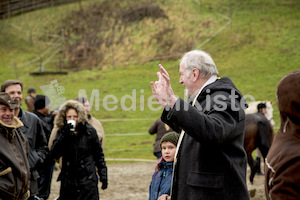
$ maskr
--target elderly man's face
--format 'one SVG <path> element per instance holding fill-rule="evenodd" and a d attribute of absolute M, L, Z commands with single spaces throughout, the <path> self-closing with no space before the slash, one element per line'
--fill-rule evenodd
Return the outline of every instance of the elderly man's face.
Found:
<path fill-rule="evenodd" d="M 180 63 L 180 70 L 179 68 L 180 78 L 179 83 L 183 85 L 184 85 L 185 89 L 185 95 L 188 97 L 192 97 L 190 96 L 194 95 L 195 90 L 194 92 L 193 87 L 193 83 L 190 78 L 191 74 L 187 69 L 183 63 Z"/>
<path fill-rule="evenodd" d="M 18 99 L 19 103 L 19 108 L 21 105 L 23 96 L 22 95 L 22 89 L 20 85 L 19 84 L 16 84 L 8 86 L 5 90 L 6 94 L 7 92 L 13 100 L 16 99 Z"/>
<path fill-rule="evenodd" d="M 9 107 L 6 105 L 0 104 L 0 120 L 4 122 L 5 124 L 10 125 L 12 124 L 12 120 L 14 115 L 14 110 Z"/>

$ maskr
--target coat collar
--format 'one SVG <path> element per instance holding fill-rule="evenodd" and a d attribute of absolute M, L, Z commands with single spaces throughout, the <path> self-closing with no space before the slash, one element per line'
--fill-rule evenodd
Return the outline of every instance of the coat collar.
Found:
<path fill-rule="evenodd" d="M 18 118 L 14 116 L 12 120 L 12 124 L 10 125 L 5 124 L 1 119 L 0 122 L 0 123 L 3 127 L 12 129 L 19 128 L 23 126 L 23 124 Z"/>
<path fill-rule="evenodd" d="M 20 119 L 24 126 L 28 128 L 30 126 L 30 122 L 28 121 L 28 117 L 25 117 L 26 114 L 25 111 L 24 111 L 20 108 L 19 114 L 18 117 Z"/>

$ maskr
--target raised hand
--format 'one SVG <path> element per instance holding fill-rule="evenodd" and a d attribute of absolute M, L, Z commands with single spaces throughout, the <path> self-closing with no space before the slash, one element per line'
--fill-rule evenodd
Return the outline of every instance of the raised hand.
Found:
<path fill-rule="evenodd" d="M 152 80 L 150 83 L 152 90 L 153 95 L 154 95 L 156 100 L 160 103 L 162 107 L 164 107 L 168 104 L 171 108 L 174 105 L 177 99 L 177 97 L 175 96 L 173 91 L 171 87 L 169 74 L 168 73 L 163 67 L 160 63 L 159 66 L 160 71 L 158 73 L 157 71 L 158 81 L 153 82 Z"/>

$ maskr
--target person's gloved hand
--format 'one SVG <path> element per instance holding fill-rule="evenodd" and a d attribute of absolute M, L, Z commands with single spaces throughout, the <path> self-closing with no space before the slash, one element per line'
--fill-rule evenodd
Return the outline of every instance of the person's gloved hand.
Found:
<path fill-rule="evenodd" d="M 47 156 L 49 152 L 49 151 L 48 147 L 41 147 L 43 148 L 39 148 L 37 151 L 37 154 L 40 158 L 40 162 L 43 163 Z"/>
<path fill-rule="evenodd" d="M 72 124 L 67 124 L 63 126 L 61 130 L 61 133 L 65 136 L 69 135 L 73 135 L 74 132 L 70 130 L 73 128 Z"/>
<path fill-rule="evenodd" d="M 37 155 L 39 156 L 39 160 L 37 164 L 38 167 L 40 167 L 44 165 L 45 165 L 46 157 L 48 156 L 49 152 L 49 151 L 48 147 L 41 147 L 43 148 L 39 148 L 37 151 Z"/>
<path fill-rule="evenodd" d="M 108 184 L 107 180 L 103 180 L 101 189 L 103 190 L 107 189 Z"/>

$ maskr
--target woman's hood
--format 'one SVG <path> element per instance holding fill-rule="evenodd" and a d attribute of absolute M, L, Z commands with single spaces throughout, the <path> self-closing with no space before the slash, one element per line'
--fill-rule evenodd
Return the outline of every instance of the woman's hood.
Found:
<path fill-rule="evenodd" d="M 66 112 L 70 109 L 75 109 L 78 115 L 78 123 L 84 124 L 88 121 L 85 110 L 82 104 L 76 101 L 72 100 L 69 100 L 60 106 L 59 111 L 56 117 L 55 118 L 54 124 L 60 129 L 61 128 L 66 124 Z"/>
<path fill-rule="evenodd" d="M 300 74 L 300 70 L 296 70 L 288 74 L 282 78 L 277 87 L 277 105 L 280 112 L 281 124 L 280 131 L 284 132 L 288 129 L 292 129 L 293 131 L 291 132 L 298 132 L 300 129 Z"/>

